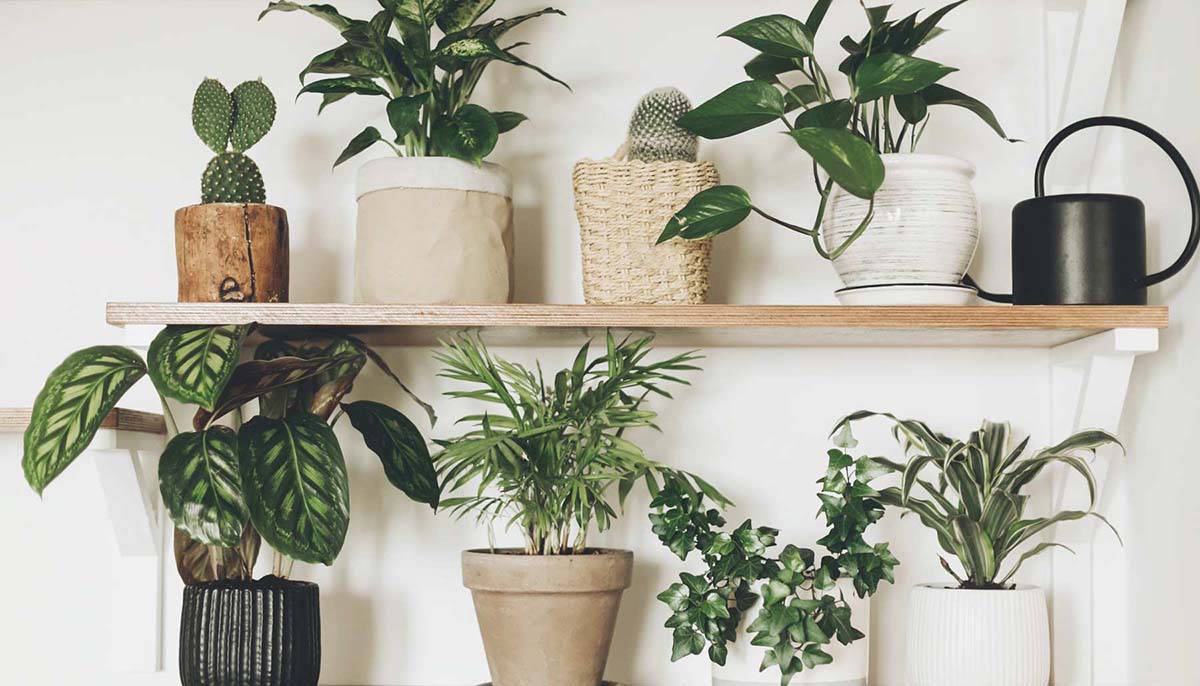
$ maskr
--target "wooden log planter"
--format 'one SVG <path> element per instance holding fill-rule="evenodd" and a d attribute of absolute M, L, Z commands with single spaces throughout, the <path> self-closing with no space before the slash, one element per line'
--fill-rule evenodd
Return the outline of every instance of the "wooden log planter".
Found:
<path fill-rule="evenodd" d="M 177 210 L 175 218 L 175 237 L 178 271 L 178 301 L 183 302 L 249 302 L 268 303 L 288 301 L 289 275 L 289 247 L 287 212 L 279 207 L 263 204 L 212 203 L 188 206 Z"/>

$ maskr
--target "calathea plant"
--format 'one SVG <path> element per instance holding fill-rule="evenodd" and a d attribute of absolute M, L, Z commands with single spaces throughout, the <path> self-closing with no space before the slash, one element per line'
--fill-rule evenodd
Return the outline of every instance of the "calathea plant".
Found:
<path fill-rule="evenodd" d="M 206 79 L 199 86 L 194 97 L 192 115 L 193 127 L 200 138 L 217 156 L 207 165 L 202 180 L 202 203 L 265 203 L 265 189 L 262 176 L 257 164 L 244 153 L 266 135 L 273 125 L 276 114 L 276 101 L 268 87 L 260 80 L 243 82 L 230 93 L 218 80 Z"/>
<path fill-rule="evenodd" d="M 961 574 L 943 557 L 940 564 L 965 589 L 1013 589 L 1011 581 L 1025 561 L 1055 547 L 1071 550 L 1058 542 L 1040 542 L 1020 552 L 1048 528 L 1060 523 L 1094 517 L 1108 525 L 1106 518 L 1095 512 L 1096 486 L 1094 475 L 1083 455 L 1108 445 L 1121 445 L 1115 436 L 1100 430 L 1084 430 L 1030 456 L 1023 456 L 1030 440 L 1028 436 L 1013 448 L 1011 444 L 1011 427 L 1006 423 L 985 422 L 963 442 L 935 432 L 922 421 L 900 419 L 889 414 L 864 411 L 848 415 L 834 430 L 848 435 L 852 424 L 871 417 L 885 417 L 893 423 L 893 433 L 908 461 L 900 463 L 876 457 L 876 463 L 901 476 L 901 485 L 880 491 L 880 502 L 918 516 L 921 522 L 935 533 L 943 551 L 959 561 Z M 1090 492 L 1089 510 L 1062 510 L 1045 517 L 1032 517 L 1025 512 L 1030 498 L 1025 491 L 1050 465 L 1062 464 L 1086 480 Z M 1020 557 L 1006 565 L 1019 551 Z"/>
<path fill-rule="evenodd" d="M 951 11 L 967 1 L 958 0 L 921 19 L 917 12 L 898 20 L 888 20 L 890 5 L 863 7 L 870 27 L 860 40 L 847 35 L 840 43 L 848 55 L 837 68 L 848 80 L 848 92 L 836 92 L 826 71 L 816 57 L 815 40 L 833 0 L 817 0 L 805 22 L 782 14 L 754 18 L 723 33 L 760 52 L 744 66 L 748 80 L 735 85 L 680 118 L 679 125 L 707 139 L 724 139 L 779 121 L 792 141 L 813 159 L 813 177 L 822 201 L 810 229 L 775 218 L 753 204 L 748 192 L 738 186 L 721 186 L 698 193 L 667 225 L 658 242 L 680 237 L 690 240 L 707 239 L 735 228 L 753 213 L 812 239 L 816 250 L 825 259 L 837 259 L 872 224 L 875 194 L 884 182 L 885 170 L 880 154 L 914 151 L 929 121 L 931 108 L 944 105 L 962 107 L 974 112 L 1002 137 L 1006 135 L 988 106 L 940 82 L 957 69 L 913 56 L 918 49 L 944 32 L 937 24 Z M 855 232 L 838 246 L 822 245 L 821 229 L 834 184 L 855 196 L 869 201 L 868 211 Z"/>
<path fill-rule="evenodd" d="M 472 389 L 447 392 L 450 397 L 474 399 L 501 407 L 500 413 L 468 415 L 461 420 L 477 426 L 460 437 L 436 442 L 443 448 L 433 458 L 443 483 L 449 493 L 476 482 L 473 494 L 443 499 L 442 506 L 458 517 L 470 514 L 488 524 L 504 518 L 523 535 L 528 555 L 566 555 L 586 552 L 590 527 L 606 531 L 630 492 L 640 481 L 654 494 L 663 488 L 695 494 L 703 493 L 724 507 L 730 503 L 703 479 L 648 459 L 640 448 L 623 436 L 630 429 L 654 426 L 656 414 L 642 404 L 648 395 L 671 397 L 662 387 L 665 383 L 688 383 L 676 375 L 695 369 L 696 354 L 687 353 L 656 362 L 649 361 L 651 338 L 616 340 L 609 333 L 604 353 L 592 358 L 589 343 L 580 348 L 572 366 L 547 379 L 539 368 L 535 371 L 492 355 L 477 338 L 463 336 L 447 342 L 436 358 L 446 366 L 442 377 L 472 385 Z"/>
<path fill-rule="evenodd" d="M 239 363 L 240 350 L 253 325 L 167 327 L 151 342 L 145 363 L 135 351 L 120 346 L 97 346 L 78 351 L 52 372 L 35 402 L 31 422 L 25 436 L 23 466 L 26 480 L 39 494 L 86 449 L 103 420 L 129 388 L 148 374 L 160 396 L 173 436 L 159 463 L 159 482 L 165 508 L 177 528 L 175 555 L 184 582 L 251 578 L 261 536 L 276 552 L 275 574 L 284 576 L 290 565 L 284 558 L 331 565 L 340 551 L 349 525 L 349 497 L 346 464 L 331 425 L 344 413 L 381 460 L 388 480 L 415 501 L 437 507 L 440 490 L 425 442 L 412 422 L 394 408 L 372 401 L 342 402 L 368 360 L 400 383 L 381 358 L 362 342 L 350 337 L 324 337 L 307 340 L 267 340 L 257 348 L 254 360 Z M 190 431 L 179 432 L 166 404 L 167 398 L 199 406 Z M 257 399 L 260 414 L 241 424 L 241 408 Z M 237 429 L 216 423 L 232 413 Z"/>
<path fill-rule="evenodd" d="M 692 551 L 699 551 L 706 567 L 702 574 L 681 573 L 680 580 L 657 597 L 673 611 L 665 626 L 674 630 L 672 661 L 703 652 L 707 645 L 709 660 L 723 666 L 745 615 L 762 599 L 762 606 L 745 631 L 753 635 L 752 644 L 766 649 L 760 669 L 777 668 L 785 685 L 798 673 L 830 663 L 834 658 L 823 648 L 834 641 L 846 646 L 865 635 L 852 625 L 852 612 L 839 583 L 850 586 L 859 597 L 873 595 L 882 581 L 894 582 L 893 569 L 898 563 L 886 543 L 868 544 L 864 538 L 865 531 L 885 514 L 881 494 L 870 483 L 890 470 L 867 455 L 856 459 L 846 452 L 856 445 L 849 433 L 842 433 L 829 454 L 828 468 L 820 483 L 821 512 L 828 526 L 828 533 L 817 542 L 827 551 L 819 558 L 815 550 L 788 545 L 775 557 L 768 555 L 780 532 L 770 527 L 755 527 L 749 519 L 731 532 L 721 529 L 726 523 L 720 511 L 705 504 L 704 495 L 668 483 L 651 504 L 660 510 L 650 516 L 656 536 L 684 561 Z"/>
<path fill-rule="evenodd" d="M 566 84 L 518 56 L 514 51 L 525 44 L 499 45 L 509 31 L 532 18 L 564 12 L 549 8 L 516 17 L 477 23 L 496 0 L 379 0 L 382 10 L 368 21 L 346 18 L 330 5 L 272 1 L 259 17 L 275 11 L 304 11 L 324 20 L 338 31 L 344 43 L 313 58 L 300 75 L 302 83 L 312 74 L 332 75 L 303 85 L 299 94 L 314 93 L 322 95 L 321 109 L 352 94 L 387 98 L 387 114 L 393 135 L 386 136 L 371 125 L 353 139 L 335 162 L 335 167 L 381 141 L 403 156 L 445 156 L 479 163 L 493 151 L 499 136 L 519 126 L 527 117 L 516 112 L 493 112 L 469 102 L 487 66 L 497 61 L 532 69 L 554 82 Z"/>

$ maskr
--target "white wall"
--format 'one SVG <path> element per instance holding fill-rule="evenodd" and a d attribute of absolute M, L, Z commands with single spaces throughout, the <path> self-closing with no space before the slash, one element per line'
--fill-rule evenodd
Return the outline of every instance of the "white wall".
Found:
<path fill-rule="evenodd" d="M 172 212 L 194 200 L 207 154 L 188 124 L 191 92 L 204 75 L 234 82 L 262 75 L 282 104 L 276 129 L 251 153 L 264 169 L 269 199 L 291 213 L 294 301 L 348 301 L 351 292 L 354 163 L 331 173 L 328 166 L 349 138 L 380 113 L 378 103 L 345 101 L 317 119 L 313 101 L 291 102 L 299 67 L 336 40 L 327 26 L 306 16 L 277 14 L 256 25 L 257 0 L 10 2 L 0 2 L 0 69 L 7 85 L 0 99 L 0 236 L 0 258 L 9 288 L 2 307 L 9 341 L 0 353 L 0 406 L 27 406 L 49 370 L 74 348 L 121 338 L 102 322 L 108 300 L 173 300 Z M 713 350 L 696 385 L 662 408 L 664 434 L 640 437 L 650 454 L 709 477 L 742 505 L 734 515 L 781 527 L 789 540 L 804 544 L 819 537 L 813 482 L 823 470 L 824 436 L 837 416 L 865 406 L 925 417 L 949 431 L 966 432 L 983 417 L 1010 419 L 1037 443 L 1048 438 L 1047 354 L 1021 351 Z M 533 43 L 527 56 L 573 84 L 573 95 L 526 72 L 495 66 L 478 98 L 484 105 L 527 112 L 533 120 L 505 138 L 494 160 L 510 165 L 517 178 L 519 300 L 580 302 L 578 241 L 569 170 L 579 157 L 607 155 L 620 144 L 632 104 L 648 89 L 673 82 L 700 101 L 739 79 L 748 50 L 714 35 L 751 15 L 798 9 L 791 1 L 563 0 L 568 19 L 546 19 L 518 36 Z M 298 575 L 322 583 L 325 627 L 325 681 L 330 684 L 464 685 L 487 678 L 468 597 L 458 582 L 457 551 L 486 542 L 484 533 L 413 505 L 387 488 L 371 454 L 343 432 L 353 485 L 353 522 L 345 551 L 333 569 L 298 569 Z M 0 575 L 0 665 L 6 682 L 37 685 L 105 683 L 107 637 L 123 625 L 108 609 L 110 539 L 92 470 L 78 467 L 38 501 L 19 480 L 19 438 L 0 436 L 0 537 L 11 551 Z M 991 103 L 1013 135 L 1032 141 L 1045 139 L 1045 73 L 1040 0 L 974 2 L 946 22 L 953 32 L 930 47 L 930 56 L 964 68 L 947 81 Z M 705 682 L 708 667 L 700 657 L 671 666 L 664 610 L 652 597 L 680 568 L 647 532 L 643 497 L 602 544 L 636 549 L 638 575 L 623 610 L 609 677 L 639 684 L 691 686 Z M 802 240 L 753 220 L 717 243 L 714 299 L 722 303 L 830 303 L 838 280 Z M 1005 145 L 966 113 L 946 112 L 927 136 L 926 149 L 974 159 L 987 226 L 976 274 L 997 290 L 1007 285 L 1007 208 L 1027 194 L 1036 144 Z M 772 130 L 705 147 L 728 181 L 748 186 L 763 206 L 805 221 L 815 206 L 806 160 Z M 912 583 L 940 578 L 932 540 L 913 522 L 889 520 L 880 528 L 903 560 L 896 585 L 879 596 L 872 622 L 876 684 L 901 684 L 904 590 Z M 441 392 L 425 349 L 388 350 L 388 357 L 424 398 Z M 840 2 L 820 47 L 834 63 L 837 39 L 861 27 L 853 2 Z M 169 574 L 167 662 L 173 661 L 179 585 Z M 370 376 L 355 390 L 359 396 L 402 402 L 386 383 Z M 567 361 L 569 350 L 504 351 L 553 366 Z M 439 401 L 440 437 L 467 406 Z M 1161 488 L 1184 488 L 1165 467 L 1142 475 Z M 337 2 L 346 13 L 363 14 L 375 5 L 367 0 Z M 522 0 L 502 3 L 505 15 L 542 5 Z M 112 684 L 170 683 L 170 676 L 140 680 L 121 676 Z M 881 430 L 867 446 L 875 452 L 889 448 Z M 1045 583 L 1045 567 L 1034 565 L 1026 580 Z M 1167 596 L 1158 612 L 1177 618 Z M 907 0 L 897 4 L 908 12 L 923 3 Z M 133 403 L 153 409 L 145 391 Z"/>

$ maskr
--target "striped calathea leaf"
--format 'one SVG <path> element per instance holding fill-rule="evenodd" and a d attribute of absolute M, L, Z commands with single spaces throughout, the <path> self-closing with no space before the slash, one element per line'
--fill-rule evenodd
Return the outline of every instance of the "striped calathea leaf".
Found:
<path fill-rule="evenodd" d="M 97 346 L 78 351 L 70 356 L 51 373 L 34 404 L 30 423 L 25 433 L 22 465 L 27 482 L 39 494 L 80 455 L 92 440 L 104 419 L 128 389 L 147 373 L 146 366 L 137 354 L 126 348 L 114 346 Z"/>
<path fill-rule="evenodd" d="M 204 544 L 228 548 L 238 546 L 250 515 L 243 494 L 241 474 L 239 470 L 238 437 L 234 430 L 221 426 L 214 426 L 204 431 L 180 433 L 167 444 L 159 464 L 159 484 L 165 507 L 175 525 L 193 539 Z"/>
<path fill-rule="evenodd" d="M 347 338 L 314 338 L 298 340 L 275 339 L 264 342 L 255 351 L 256 360 L 275 360 L 285 358 L 295 358 L 318 361 L 314 366 L 312 375 L 283 388 L 269 391 L 260 397 L 260 412 L 266 416 L 281 417 L 291 408 L 305 409 L 327 420 L 343 397 L 352 390 L 353 384 L 368 358 Z"/>
<path fill-rule="evenodd" d="M 163 396 L 212 410 L 234 371 L 239 360 L 241 346 L 253 325 L 222 325 L 218 326 L 168 326 L 152 342 L 148 351 L 148 363 L 149 373 L 159 393 Z"/>
<path fill-rule="evenodd" d="M 395 409 L 369 400 L 341 405 L 354 428 L 362 434 L 365 443 L 381 460 L 388 481 L 415 501 L 437 508 L 441 490 L 426 442 L 417 428 L 409 419 Z"/>
<path fill-rule="evenodd" d="M 291 413 L 281 419 L 258 416 L 246 423 L 240 431 L 238 451 L 245 497 L 254 526 L 273 549 L 300 561 L 332 565 L 344 542 L 349 522 L 349 497 L 347 471 L 341 450 L 330 426 L 316 415 L 302 411 Z"/>
<path fill-rule="evenodd" d="M 901 419 L 889 414 L 864 411 L 852 414 L 840 422 L 834 432 L 844 432 L 853 423 L 873 417 L 884 417 L 892 421 L 894 433 L 908 460 L 902 464 L 876 459 L 879 465 L 901 474 L 901 486 L 883 489 L 879 494 L 882 503 L 916 514 L 922 523 L 935 531 L 941 549 L 958 560 L 965 574 L 961 577 L 945 559 L 941 564 L 966 588 L 1006 588 L 1025 561 L 1055 547 L 1070 549 L 1051 541 L 1032 545 L 1035 537 L 1059 523 L 1095 518 L 1112 528 L 1104 517 L 1092 510 L 1096 504 L 1096 481 L 1086 456 L 1105 446 L 1121 446 L 1116 436 L 1098 429 L 1081 431 L 1055 445 L 1023 458 L 1029 439 L 1011 447 L 1012 431 L 1007 423 L 986 422 L 965 441 L 954 440 L 936 432 L 923 422 Z M 1024 512 L 1030 497 L 1024 492 L 1049 465 L 1062 464 L 1086 481 L 1089 492 L 1088 510 L 1060 510 L 1046 517 L 1027 517 Z M 1019 554 L 1015 562 L 1008 563 L 1010 558 Z"/>

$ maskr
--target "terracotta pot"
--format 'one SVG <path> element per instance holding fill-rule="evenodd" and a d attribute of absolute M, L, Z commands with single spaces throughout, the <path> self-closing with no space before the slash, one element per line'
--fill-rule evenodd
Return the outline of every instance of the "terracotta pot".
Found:
<path fill-rule="evenodd" d="M 486 163 L 480 166 L 451 158 L 394 158 L 369 161 L 359 171 L 357 182 L 358 211 L 355 259 L 355 302 L 373 304 L 405 304 L 506 303 L 511 300 L 513 287 L 513 213 L 511 177 L 503 167 Z"/>
<path fill-rule="evenodd" d="M 494 686 L 599 686 L 603 677 L 623 591 L 631 585 L 634 553 L 627 551 L 594 549 L 580 555 L 552 556 L 529 556 L 516 549 L 491 551 L 483 550 L 465 551 L 462 557 L 464 584 L 471 591 Z"/>
<path fill-rule="evenodd" d="M 179 208 L 175 216 L 175 238 L 178 272 L 178 301 L 183 302 L 288 302 L 289 250 L 287 213 L 283 208 L 262 204 L 212 203 Z"/>
<path fill-rule="evenodd" d="M 188 585 L 184 591 L 179 654 L 180 679 L 183 686 L 317 686 L 321 661 L 321 642 L 319 588 L 316 584 L 291 581 L 275 577 L 267 577 L 257 581 L 225 581 Z"/>

